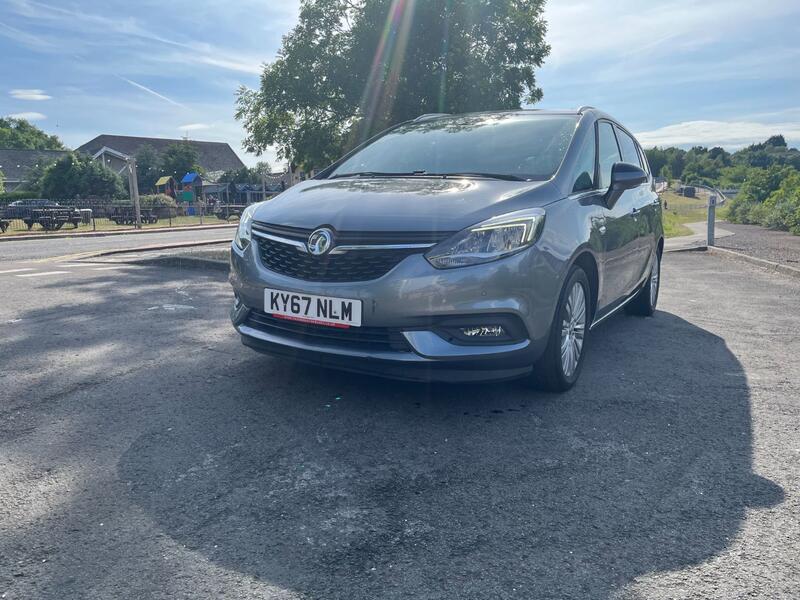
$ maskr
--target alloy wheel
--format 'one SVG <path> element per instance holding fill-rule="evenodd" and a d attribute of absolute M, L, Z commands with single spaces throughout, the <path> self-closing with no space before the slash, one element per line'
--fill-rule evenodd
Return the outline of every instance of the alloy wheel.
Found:
<path fill-rule="evenodd" d="M 563 315 L 561 334 L 561 360 L 564 376 L 568 378 L 572 376 L 577 368 L 580 358 L 584 341 L 586 322 L 586 297 L 584 289 L 580 282 L 575 282 L 569 293 Z"/>
<path fill-rule="evenodd" d="M 653 264 L 650 277 L 650 302 L 651 306 L 655 306 L 657 300 L 660 275 L 660 259 L 658 255 L 656 255 Z"/>

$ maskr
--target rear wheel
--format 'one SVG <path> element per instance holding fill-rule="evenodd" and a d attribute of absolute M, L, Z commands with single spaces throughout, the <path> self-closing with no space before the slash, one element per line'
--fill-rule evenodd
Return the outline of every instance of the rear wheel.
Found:
<path fill-rule="evenodd" d="M 634 299 L 629 302 L 624 308 L 628 314 L 640 316 L 652 316 L 656 310 L 658 299 L 660 284 L 660 263 L 661 257 L 658 251 L 654 258 L 650 273 L 647 280 Z"/>
<path fill-rule="evenodd" d="M 541 358 L 535 363 L 530 382 L 537 388 L 554 392 L 562 392 L 571 388 L 577 380 L 582 368 L 586 337 L 589 328 L 591 289 L 585 271 L 574 265 L 561 292 L 553 323 L 552 323 L 547 346 Z"/>

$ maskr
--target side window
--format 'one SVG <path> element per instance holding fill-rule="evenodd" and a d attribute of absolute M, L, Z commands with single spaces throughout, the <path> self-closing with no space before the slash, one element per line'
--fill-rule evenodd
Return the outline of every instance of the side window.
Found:
<path fill-rule="evenodd" d="M 627 163 L 642 167 L 641 161 L 637 149 L 636 142 L 626 133 L 619 128 L 615 128 L 622 153 L 622 160 Z"/>
<path fill-rule="evenodd" d="M 574 193 L 594 189 L 595 185 L 595 159 L 596 155 L 595 148 L 595 136 L 591 135 L 585 140 L 584 145 L 581 151 L 575 172 L 576 176 L 572 191 Z"/>
<path fill-rule="evenodd" d="M 607 122 L 599 122 L 598 127 L 599 172 L 599 177 L 598 188 L 606 188 L 610 186 L 612 168 L 614 164 L 621 161 L 616 139 L 612 125 Z"/>
<path fill-rule="evenodd" d="M 641 147 L 637 145 L 639 152 L 640 160 L 643 167 L 645 171 L 648 175 L 651 174 L 650 168 L 645 151 Z"/>

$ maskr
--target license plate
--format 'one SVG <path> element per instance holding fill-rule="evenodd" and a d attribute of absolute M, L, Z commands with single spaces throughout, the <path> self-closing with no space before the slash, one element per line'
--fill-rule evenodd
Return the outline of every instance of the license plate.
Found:
<path fill-rule="evenodd" d="M 265 312 L 279 318 L 322 325 L 347 328 L 361 326 L 362 300 L 339 298 L 298 293 L 266 288 L 264 299 Z"/>

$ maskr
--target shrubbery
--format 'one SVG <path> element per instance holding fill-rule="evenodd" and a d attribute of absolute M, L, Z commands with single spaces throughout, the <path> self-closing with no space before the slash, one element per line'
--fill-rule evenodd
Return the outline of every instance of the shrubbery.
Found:
<path fill-rule="evenodd" d="M 743 184 L 739 193 L 730 203 L 728 217 L 732 222 L 756 224 L 771 228 L 790 231 L 800 236 L 800 172 L 793 169 L 779 169 L 771 168 L 754 174 Z"/>

